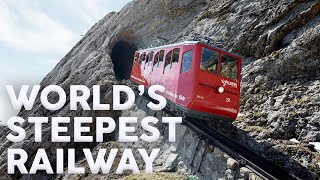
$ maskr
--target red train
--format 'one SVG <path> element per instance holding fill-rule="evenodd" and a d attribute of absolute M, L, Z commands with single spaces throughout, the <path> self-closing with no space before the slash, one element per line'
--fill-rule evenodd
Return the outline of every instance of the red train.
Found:
<path fill-rule="evenodd" d="M 130 80 L 137 84 L 143 85 L 147 88 L 153 85 L 158 84 L 163 86 L 167 89 L 162 95 L 167 98 L 170 109 L 176 111 L 183 112 L 186 116 L 209 120 L 214 119 L 223 119 L 232 120 L 236 119 L 239 110 L 240 98 L 240 92 L 241 56 L 234 54 L 200 41 L 186 41 L 186 42 L 136 51 L 135 54 Z"/>

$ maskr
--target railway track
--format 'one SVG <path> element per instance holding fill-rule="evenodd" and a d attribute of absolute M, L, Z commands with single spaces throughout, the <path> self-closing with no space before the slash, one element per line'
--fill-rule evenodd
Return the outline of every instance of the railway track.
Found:
<path fill-rule="evenodd" d="M 236 141 L 233 140 L 228 136 L 214 128 L 208 125 L 208 121 L 201 120 L 192 118 L 186 117 L 178 111 L 178 112 L 167 106 L 164 110 L 166 113 L 172 116 L 183 117 L 183 124 L 184 124 L 195 131 L 203 138 L 216 147 L 222 150 L 232 158 L 238 161 L 241 167 L 246 167 L 263 179 L 268 180 L 285 180 L 298 179 L 287 171 L 281 167 L 258 154 L 242 145 Z M 147 99 L 156 103 L 155 101 L 146 94 L 144 94 L 143 97 L 148 98 Z M 135 88 L 137 94 L 139 93 L 138 88 Z"/>
<path fill-rule="evenodd" d="M 239 162 L 240 165 L 246 167 L 259 176 L 263 179 L 269 179 L 274 180 L 281 179 L 279 180 L 286 179 L 297 179 L 287 171 L 282 168 L 274 163 L 262 157 L 256 153 L 235 141 L 231 139 L 231 138 L 215 129 L 209 127 L 206 123 L 206 121 L 201 121 L 189 118 L 184 118 L 184 124 L 186 125 L 195 131 L 210 143 L 215 146 L 219 148 L 231 157 Z"/>

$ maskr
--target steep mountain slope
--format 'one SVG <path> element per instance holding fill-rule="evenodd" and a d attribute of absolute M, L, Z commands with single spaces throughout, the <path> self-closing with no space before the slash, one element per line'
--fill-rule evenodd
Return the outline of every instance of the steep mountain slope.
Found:
<path fill-rule="evenodd" d="M 134 50 L 150 46 L 156 36 L 164 37 L 173 42 L 184 40 L 193 32 L 204 34 L 216 40 L 221 41 L 225 49 L 238 53 L 244 57 L 242 88 L 241 113 L 245 114 L 235 124 L 239 129 L 237 136 L 244 143 L 290 170 L 298 176 L 306 178 L 315 178 L 320 175 L 320 168 L 319 155 L 300 144 L 295 144 L 287 141 L 293 137 L 305 143 L 312 141 L 320 141 L 319 107 L 320 75 L 320 14 L 320 2 L 296 0 L 290 1 L 280 0 L 276 1 L 266 0 L 259 1 L 245 0 L 241 1 L 231 0 L 184 0 L 180 1 L 166 0 L 134 0 L 127 5 L 119 12 L 111 12 L 94 25 L 75 46 L 44 79 L 41 83 L 42 88 L 49 85 L 54 84 L 61 86 L 68 92 L 70 85 L 82 84 L 91 87 L 96 84 L 102 85 L 103 102 L 110 102 L 111 86 L 124 79 L 129 77 L 131 61 Z M 56 147 L 91 147 L 102 146 L 106 144 L 48 143 L 50 137 L 49 124 L 45 126 L 44 135 L 45 139 L 43 143 L 32 143 L 34 127 L 28 124 L 23 125 L 28 131 L 26 140 L 20 143 L 13 144 L 4 139 L 9 130 L 4 127 L 0 129 L 0 174 L 6 174 L 7 147 L 20 147 L 26 149 L 31 155 L 40 147 L 45 148 L 49 156 L 54 157 Z M 87 116 L 91 117 L 106 116 L 117 117 L 123 113 L 132 113 L 134 112 L 77 111 L 69 111 L 69 103 L 60 111 L 50 112 L 43 107 L 38 99 L 32 111 L 21 110 L 19 116 L 26 118 L 30 116 Z M 202 166 L 198 166 L 188 172 L 193 175 L 200 171 L 200 176 L 212 177 L 212 170 L 198 169 Z M 264 152 L 277 152 L 274 157 Z M 12 177 L 32 178 L 26 175 L 22 176 L 18 175 Z M 49 99 L 55 101 L 57 97 L 53 94 Z M 227 172 L 226 167 L 217 174 Z M 40 173 L 37 177 L 48 177 Z M 72 124 L 70 124 L 71 135 L 73 130 Z M 109 138 L 114 141 L 114 136 Z M 50 161 L 55 162 L 55 158 Z"/>

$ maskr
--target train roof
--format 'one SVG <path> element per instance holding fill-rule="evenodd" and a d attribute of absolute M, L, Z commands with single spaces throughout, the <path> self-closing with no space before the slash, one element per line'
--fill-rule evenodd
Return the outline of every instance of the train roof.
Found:
<path fill-rule="evenodd" d="M 160 48 L 166 48 L 174 46 L 185 45 L 193 45 L 199 43 L 199 41 L 186 41 L 182 42 L 173 44 L 166 45 L 155 47 L 144 49 L 138 50 L 141 51 L 145 51 L 152 50 Z"/>
<path fill-rule="evenodd" d="M 213 47 L 222 51 L 224 51 L 235 56 L 241 57 L 240 55 L 233 53 L 229 51 L 227 51 L 221 48 L 207 44 L 201 41 L 186 41 L 182 42 L 173 44 L 166 45 L 155 47 L 145 49 L 141 49 L 137 51 L 149 51 L 161 48 L 166 48 L 174 46 L 185 45 L 192 45 L 201 44 Z"/>

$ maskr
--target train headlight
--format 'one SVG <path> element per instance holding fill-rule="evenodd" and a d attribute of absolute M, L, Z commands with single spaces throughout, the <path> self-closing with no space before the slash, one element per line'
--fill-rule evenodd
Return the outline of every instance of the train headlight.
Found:
<path fill-rule="evenodd" d="M 224 87 L 219 87 L 218 90 L 219 93 L 223 93 L 224 91 Z"/>

